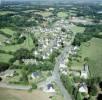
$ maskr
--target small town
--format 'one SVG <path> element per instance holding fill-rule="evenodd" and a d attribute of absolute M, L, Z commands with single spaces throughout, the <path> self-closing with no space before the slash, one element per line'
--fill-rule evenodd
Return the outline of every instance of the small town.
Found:
<path fill-rule="evenodd" d="M 0 0 L 0 100 L 102 100 L 102 0 L 83 0 L 82 2 L 77 0 L 55 0 L 57 1 L 49 0 L 37 0 L 39 1 L 33 0 L 21 0 L 23 1 L 17 0 Z"/>

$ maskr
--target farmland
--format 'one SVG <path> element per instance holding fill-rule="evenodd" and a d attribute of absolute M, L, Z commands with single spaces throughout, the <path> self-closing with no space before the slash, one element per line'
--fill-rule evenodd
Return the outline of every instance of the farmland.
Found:
<path fill-rule="evenodd" d="M 13 56 L 8 54 L 0 53 L 0 62 L 7 62 L 5 63 L 9 62 L 10 58 L 14 57 Z"/>
<path fill-rule="evenodd" d="M 86 57 L 89 57 L 89 64 L 90 66 L 89 65 L 90 71 L 92 76 L 102 76 L 101 69 L 102 71 L 102 66 L 101 68 L 102 63 L 101 58 L 102 60 L 102 39 L 93 38 L 92 40 L 86 43 L 82 44 L 81 49 L 81 51 L 82 59 Z"/>
<path fill-rule="evenodd" d="M 42 92 L 38 90 L 36 90 L 32 92 L 25 91 L 13 90 L 0 88 L 0 100 L 50 100 L 49 97 L 49 95 Z"/>
<path fill-rule="evenodd" d="M 43 11 L 45 12 L 39 11 L 41 12 L 35 12 L 35 14 L 38 14 L 44 16 L 42 17 L 47 17 L 51 15 L 52 15 L 52 13 L 48 11 Z"/>
<path fill-rule="evenodd" d="M 0 15 L 3 15 L 15 13 L 16 12 L 10 11 L 0 11 Z"/>
<path fill-rule="evenodd" d="M 34 47 L 33 41 L 31 37 L 30 36 L 28 37 L 27 38 L 24 42 L 25 43 L 13 45 L 5 45 L 0 48 L 2 50 L 6 51 L 10 51 L 14 52 L 19 49 L 22 48 L 26 48 L 30 50 Z"/>
<path fill-rule="evenodd" d="M 7 39 L 4 35 L 0 34 L 0 42 L 3 42 Z"/>
<path fill-rule="evenodd" d="M 16 32 L 9 28 L 3 28 L 1 29 L 0 30 L 1 31 L 4 33 L 12 36 L 12 35 Z"/>
<path fill-rule="evenodd" d="M 67 12 L 58 12 L 57 15 L 58 17 L 65 18 L 69 15 L 68 14 Z"/>
<path fill-rule="evenodd" d="M 81 68 L 84 62 L 84 58 L 88 57 L 89 59 L 89 67 L 90 73 L 92 77 L 101 76 L 102 78 L 102 72 L 101 74 L 102 69 L 101 64 L 102 66 L 102 60 L 101 62 L 102 56 L 102 39 L 94 38 L 93 37 L 90 41 L 83 43 L 82 44 L 80 48 L 80 51 L 78 53 L 81 57 L 80 62 L 74 61 L 72 65 L 73 66 L 77 66 L 78 69 L 78 67 Z"/>

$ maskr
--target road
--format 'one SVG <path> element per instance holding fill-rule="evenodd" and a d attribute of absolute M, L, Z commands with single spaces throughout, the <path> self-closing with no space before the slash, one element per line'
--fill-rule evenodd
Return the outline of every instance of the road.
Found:
<path fill-rule="evenodd" d="M 59 70 L 60 63 L 64 63 L 64 61 L 67 57 L 68 59 L 70 48 L 71 48 L 71 44 L 74 39 L 74 36 L 73 38 L 66 46 L 62 52 L 56 60 L 56 62 L 52 76 L 53 78 L 60 90 L 62 95 L 64 96 L 64 100 L 72 100 L 71 96 L 70 95 L 63 85 L 62 80 L 61 82 Z"/>
<path fill-rule="evenodd" d="M 69 57 L 69 52 L 71 48 L 71 43 L 73 42 L 75 35 L 75 33 L 70 42 L 68 42 L 68 43 L 64 48 L 60 55 L 56 58 L 56 61 L 54 69 L 52 73 L 52 76 L 50 77 L 48 77 L 46 81 L 40 83 L 39 86 L 43 86 L 49 83 L 54 82 L 56 83 L 60 90 L 62 95 L 63 95 L 64 99 L 65 100 L 72 100 L 72 99 L 70 95 L 63 85 L 62 80 L 61 82 L 59 70 L 60 63 L 64 63 L 64 60 Z"/>

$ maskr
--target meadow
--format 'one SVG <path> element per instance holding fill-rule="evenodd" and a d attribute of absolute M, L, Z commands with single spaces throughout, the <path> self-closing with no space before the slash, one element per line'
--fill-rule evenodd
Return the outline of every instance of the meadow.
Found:
<path fill-rule="evenodd" d="M 0 62 L 3 62 L 8 63 L 11 58 L 13 58 L 13 56 L 9 54 L 1 53 L 0 54 Z"/>
<path fill-rule="evenodd" d="M 58 11 L 57 16 L 61 18 L 66 18 L 68 16 L 68 12 L 59 12 Z"/>
<path fill-rule="evenodd" d="M 49 94 L 45 94 L 45 93 L 38 90 L 35 90 L 31 92 L 20 90 L 14 90 L 8 89 L 0 88 L 0 100 L 51 100 L 49 98 Z"/>
<path fill-rule="evenodd" d="M 5 45 L 0 48 L 0 50 L 3 50 L 9 52 L 10 51 L 14 52 L 19 49 L 22 48 L 28 48 L 26 49 L 31 50 L 34 46 L 33 41 L 30 35 L 28 38 L 27 36 L 27 39 L 23 42 L 25 43 L 13 45 Z"/>
<path fill-rule="evenodd" d="M 81 58 L 79 62 L 75 61 L 73 62 L 72 67 L 73 67 L 77 66 L 75 67 L 80 68 L 83 66 L 84 62 L 84 58 L 88 57 L 89 61 L 88 60 L 89 65 L 89 69 L 91 77 L 99 77 L 97 76 L 102 77 L 102 39 L 94 38 L 93 37 L 90 41 L 83 43 L 82 44 L 80 47 L 80 51 L 78 53 L 79 56 L 80 54 Z"/>
<path fill-rule="evenodd" d="M 6 27 L 7 28 L 4 28 L 0 29 L 0 31 L 8 35 L 12 35 L 11 36 L 15 33 L 15 31 L 11 29 Z"/>

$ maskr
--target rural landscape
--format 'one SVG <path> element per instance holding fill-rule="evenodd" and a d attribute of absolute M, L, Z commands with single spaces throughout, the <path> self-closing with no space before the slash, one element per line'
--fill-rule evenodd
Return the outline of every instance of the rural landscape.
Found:
<path fill-rule="evenodd" d="M 59 0 L 53 1 L 55 0 L 17 0 L 0 0 L 0 100 L 102 100 L 102 0 L 88 0 L 84 1 L 84 0 L 80 1 L 76 0 Z"/>

